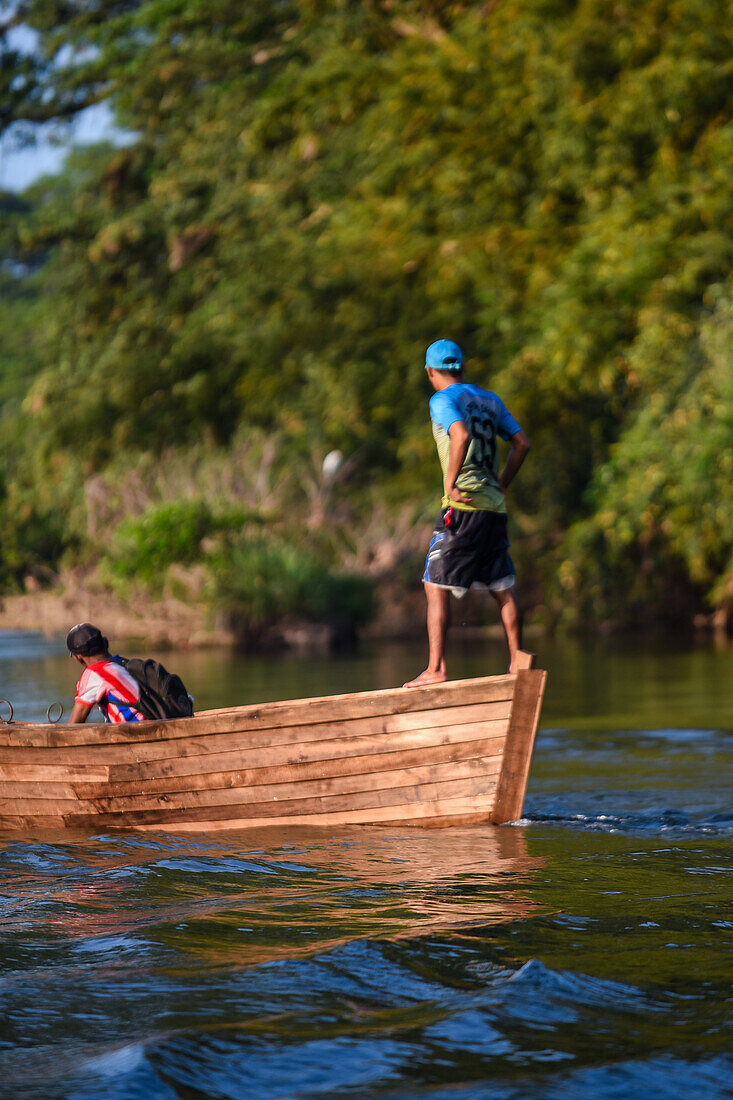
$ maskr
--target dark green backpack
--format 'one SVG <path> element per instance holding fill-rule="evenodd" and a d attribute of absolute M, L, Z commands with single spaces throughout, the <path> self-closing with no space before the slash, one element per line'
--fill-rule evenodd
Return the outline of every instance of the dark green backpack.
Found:
<path fill-rule="evenodd" d="M 179 676 L 169 672 L 158 662 L 152 659 L 120 658 L 123 664 L 138 683 L 140 691 L 138 708 L 145 717 L 152 720 L 174 718 L 191 717 L 193 713 L 192 699 Z"/>

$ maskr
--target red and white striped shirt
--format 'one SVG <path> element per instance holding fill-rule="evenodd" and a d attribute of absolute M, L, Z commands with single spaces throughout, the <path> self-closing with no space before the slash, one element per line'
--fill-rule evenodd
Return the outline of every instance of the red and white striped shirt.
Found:
<path fill-rule="evenodd" d="M 133 705 L 139 701 L 140 693 L 138 683 L 117 657 L 102 660 L 86 667 L 77 684 L 75 702 L 89 706 L 98 705 L 106 721 L 112 723 L 146 721 L 145 716 Z"/>

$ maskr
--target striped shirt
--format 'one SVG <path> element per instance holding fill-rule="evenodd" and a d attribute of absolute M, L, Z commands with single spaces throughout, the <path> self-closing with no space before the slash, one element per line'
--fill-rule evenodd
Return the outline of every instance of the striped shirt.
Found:
<path fill-rule="evenodd" d="M 133 705 L 139 701 L 140 692 L 138 683 L 123 665 L 119 657 L 115 656 L 111 659 L 98 661 L 86 667 L 77 684 L 75 702 L 89 706 L 98 705 L 106 722 L 116 723 L 146 721 L 145 716 Z"/>

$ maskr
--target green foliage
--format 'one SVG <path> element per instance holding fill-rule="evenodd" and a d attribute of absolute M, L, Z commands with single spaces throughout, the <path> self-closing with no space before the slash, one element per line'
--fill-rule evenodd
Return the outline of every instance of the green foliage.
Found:
<path fill-rule="evenodd" d="M 311 551 L 276 538 L 261 535 L 234 540 L 210 558 L 209 567 L 212 577 L 212 597 L 215 605 L 222 609 L 242 637 L 251 640 L 278 619 L 294 616 L 354 629 L 368 621 L 372 612 L 372 584 L 364 577 L 335 574 Z"/>
<path fill-rule="evenodd" d="M 0 372 L 2 392 L 27 394 L 22 411 L 11 407 L 2 442 L 2 518 L 16 533 L 3 553 L 5 575 L 18 573 L 26 537 L 35 555 L 89 546 L 82 487 L 125 460 L 203 446 L 226 450 L 249 432 L 279 439 L 281 481 L 300 488 L 312 457 L 338 447 L 350 460 L 350 484 L 338 493 L 355 518 L 368 499 L 388 499 L 396 515 L 436 491 L 438 477 L 426 416 L 422 350 L 435 336 L 448 335 L 463 343 L 472 377 L 500 393 L 532 438 L 533 450 L 511 496 L 535 584 L 575 617 L 663 608 L 671 585 L 694 601 L 726 599 L 733 542 L 726 510 L 731 397 L 714 331 L 725 322 L 733 251 L 731 30 L 726 0 L 642 0 L 634 5 L 593 0 L 521 0 L 420 3 L 218 0 L 205 4 L 181 0 L 19 0 L 13 18 L 37 29 L 42 49 L 33 61 L 4 54 L 16 78 L 1 127 L 70 116 L 104 97 L 137 140 L 126 150 L 98 149 L 72 160 L 63 175 L 33 187 L 0 239 L 14 288 L 10 327 L 18 321 L 13 363 L 29 362 Z M 66 513 L 52 546 L 14 519 L 17 501 L 36 518 Z M 17 264 L 42 265 L 29 300 Z M 293 489 L 288 503 L 300 521 L 313 504 Z"/>
<path fill-rule="evenodd" d="M 189 564 L 203 557 L 202 540 L 218 532 L 240 529 L 252 517 L 245 509 L 231 510 L 216 515 L 209 504 L 202 500 L 191 499 L 172 501 L 146 510 L 142 515 L 124 520 L 116 529 L 108 554 L 112 571 L 120 577 L 138 580 L 146 584 L 161 583 L 166 569 L 173 564 Z"/>
<path fill-rule="evenodd" d="M 648 389 L 611 453 L 609 460 L 599 469 L 589 492 L 593 505 L 592 515 L 571 529 L 559 575 L 573 608 L 580 608 L 593 617 L 608 616 L 622 603 L 630 614 L 651 607 L 659 616 L 675 617 L 674 595 L 683 591 L 686 578 L 714 602 L 724 600 L 733 565 L 733 285 L 712 288 L 707 298 L 708 312 L 698 332 L 683 318 L 675 327 L 660 324 L 657 313 L 647 318 L 640 342 L 647 364 L 656 363 L 659 374 L 674 378 L 675 386 Z"/>

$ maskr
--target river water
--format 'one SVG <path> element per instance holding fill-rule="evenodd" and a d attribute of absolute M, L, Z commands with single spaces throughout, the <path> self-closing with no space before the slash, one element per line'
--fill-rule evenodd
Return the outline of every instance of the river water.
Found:
<path fill-rule="evenodd" d="M 0 835 L 0 1097 L 328 1099 L 462 1100 L 548 1098 L 713 1098 L 733 1096 L 733 919 L 731 873 L 733 838 L 733 648 L 610 642 L 538 644 L 548 688 L 522 822 L 511 827 L 432 830 L 354 828 L 183 836 L 146 834 Z M 166 656 L 204 707 L 396 685 L 420 669 L 424 647 L 373 648 L 338 658 L 252 658 L 212 652 Z M 0 695 L 12 699 L 18 719 L 42 719 L 49 701 L 70 698 L 77 669 L 56 639 L 0 633 Z M 501 672 L 505 656 L 497 643 L 466 641 L 453 647 L 452 676 Z"/>

